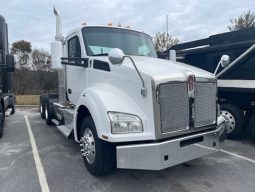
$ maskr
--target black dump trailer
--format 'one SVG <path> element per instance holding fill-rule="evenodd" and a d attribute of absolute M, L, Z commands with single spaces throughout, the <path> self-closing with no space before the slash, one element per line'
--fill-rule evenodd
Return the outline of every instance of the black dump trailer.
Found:
<path fill-rule="evenodd" d="M 8 41 L 8 31 L 6 22 L 4 17 L 0 15 L 0 97 L 1 101 L 0 106 L 0 139 L 3 135 L 4 129 L 4 125 L 5 117 L 15 113 L 15 97 L 13 93 L 11 93 L 11 88 L 10 73 L 14 71 L 15 67 L 15 63 L 14 56 L 9 54 Z"/>
<path fill-rule="evenodd" d="M 255 28 L 249 28 L 241 30 L 214 35 L 208 38 L 180 44 L 174 45 L 164 52 L 164 58 L 170 58 L 173 54 L 173 59 L 201 68 L 215 74 L 218 79 L 218 84 L 219 88 L 218 93 L 218 101 L 221 107 L 221 112 L 225 117 L 228 123 L 227 130 L 228 138 L 237 139 L 244 131 L 245 127 L 250 127 L 251 131 L 255 134 Z M 222 62 L 221 58 L 224 58 L 228 60 Z"/>

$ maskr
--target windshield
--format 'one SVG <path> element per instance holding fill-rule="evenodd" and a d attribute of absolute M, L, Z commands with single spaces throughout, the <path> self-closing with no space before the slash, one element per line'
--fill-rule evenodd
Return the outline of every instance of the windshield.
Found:
<path fill-rule="evenodd" d="M 119 48 L 127 55 L 148 56 L 152 57 L 156 57 L 156 53 L 150 36 L 143 33 L 130 30 L 116 28 L 100 27 L 86 27 L 82 29 L 83 38 L 86 50 L 88 56 L 107 55 L 109 51 L 113 48 Z"/>

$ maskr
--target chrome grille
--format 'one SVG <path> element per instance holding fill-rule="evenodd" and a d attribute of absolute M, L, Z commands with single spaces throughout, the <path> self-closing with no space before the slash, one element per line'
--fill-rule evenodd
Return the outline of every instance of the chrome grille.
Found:
<path fill-rule="evenodd" d="M 194 126 L 195 128 L 213 124 L 217 123 L 216 122 L 216 93 L 217 89 L 215 83 L 202 83 L 198 82 L 196 83 L 195 96 L 195 102 L 194 121 Z"/>
<path fill-rule="evenodd" d="M 187 84 L 188 83 L 185 82 L 181 83 L 170 83 L 160 84 L 159 87 L 158 98 L 160 110 L 161 131 L 162 133 L 173 132 L 183 130 L 188 128 L 189 124 L 189 107 L 187 89 Z"/>

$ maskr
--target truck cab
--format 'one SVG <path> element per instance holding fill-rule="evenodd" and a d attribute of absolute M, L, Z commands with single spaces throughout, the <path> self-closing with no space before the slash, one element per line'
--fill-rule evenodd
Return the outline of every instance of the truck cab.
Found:
<path fill-rule="evenodd" d="M 9 54 L 8 41 L 8 33 L 7 24 L 4 17 L 0 15 L 0 102 L 0 139 L 3 135 L 4 131 L 4 125 L 5 117 L 15 113 L 15 97 L 13 93 L 11 93 L 11 84 L 10 73 L 14 72 L 15 67 L 15 63 L 14 56 Z"/>
<path fill-rule="evenodd" d="M 80 144 L 82 156 L 87 169 L 90 173 L 97 176 L 111 172 L 115 168 L 159 170 L 203 156 L 219 150 L 220 144 L 224 139 L 225 130 L 223 117 L 218 114 L 217 95 L 217 85 L 215 76 L 209 72 L 187 65 L 166 60 L 158 59 L 150 36 L 142 32 L 130 29 L 110 26 L 82 26 L 73 30 L 64 37 L 61 34 L 61 23 L 59 12 L 55 10 L 57 25 L 56 41 L 51 44 L 52 50 L 52 67 L 58 71 L 59 77 L 59 94 L 43 94 L 40 99 L 40 113 L 48 124 L 54 124 L 67 137 L 73 135 L 75 140 Z"/>

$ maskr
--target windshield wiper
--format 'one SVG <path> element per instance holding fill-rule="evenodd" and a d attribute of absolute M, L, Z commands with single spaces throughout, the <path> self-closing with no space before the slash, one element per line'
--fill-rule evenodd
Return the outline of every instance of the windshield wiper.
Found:
<path fill-rule="evenodd" d="M 108 56 L 108 53 L 101 53 L 99 54 L 94 54 L 91 56 Z"/>

